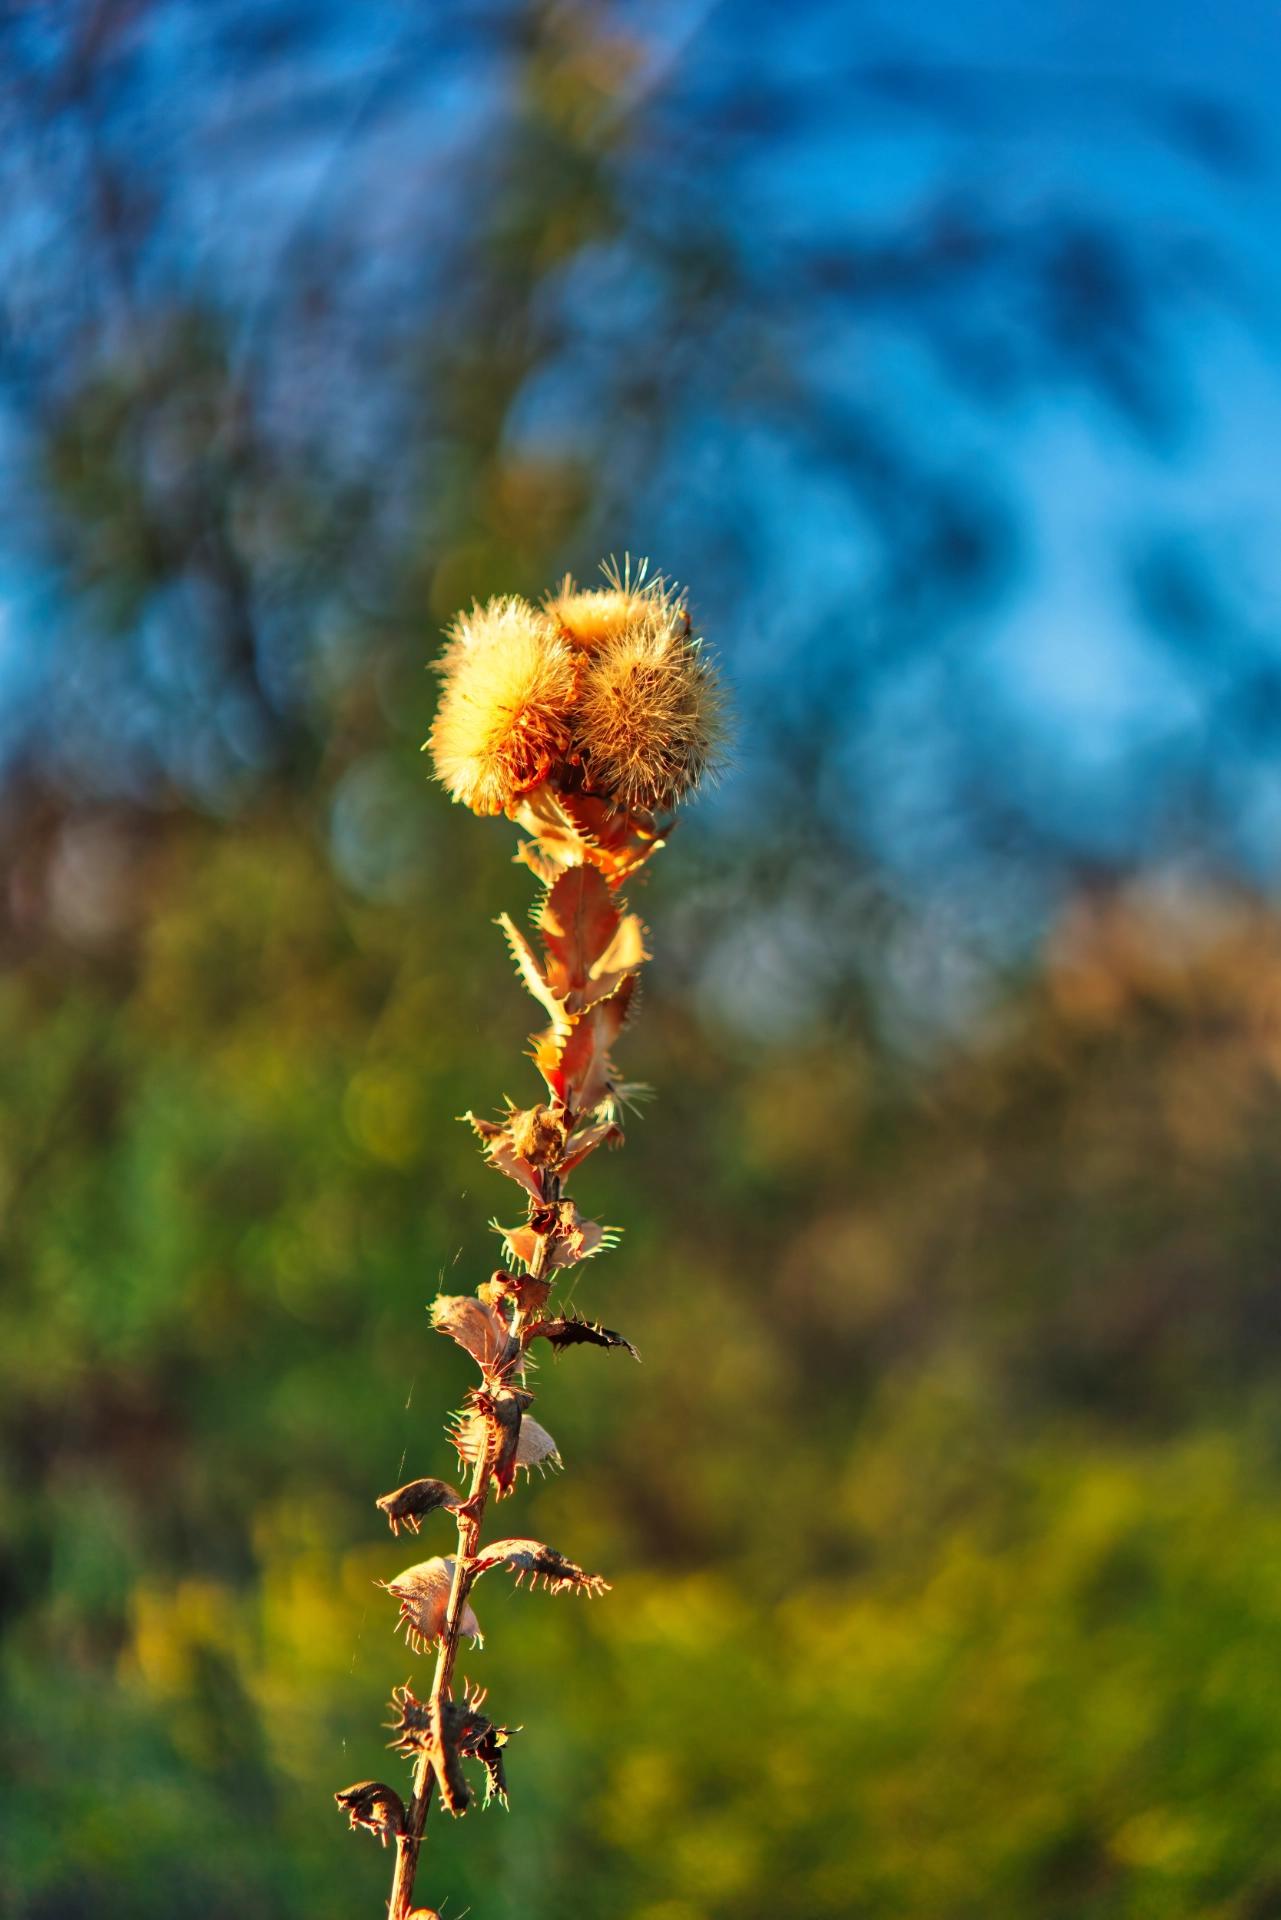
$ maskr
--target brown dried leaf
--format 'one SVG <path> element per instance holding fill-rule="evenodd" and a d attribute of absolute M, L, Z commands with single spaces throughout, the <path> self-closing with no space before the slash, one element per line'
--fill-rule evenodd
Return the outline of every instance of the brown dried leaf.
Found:
<path fill-rule="evenodd" d="M 438 1479 L 421 1477 L 377 1499 L 376 1505 L 387 1516 L 393 1535 L 397 1535 L 402 1524 L 417 1535 L 422 1517 L 439 1508 L 457 1509 L 462 1497 L 455 1488 Z"/>
<path fill-rule="evenodd" d="M 483 1142 L 489 1163 L 515 1181 L 535 1200 L 541 1202 L 544 1198 L 540 1173 L 520 1151 L 509 1126 L 483 1120 L 470 1111 L 464 1117 Z"/>
<path fill-rule="evenodd" d="M 504 1389 L 496 1393 L 477 1391 L 469 1396 L 470 1407 L 454 1417 L 450 1438 L 462 1460 L 474 1464 L 483 1451 L 495 1485 L 496 1497 L 501 1499 L 511 1491 L 518 1461 L 523 1414 L 534 1396 L 524 1389 Z"/>
<path fill-rule="evenodd" d="M 543 1272 L 569 1267 L 616 1243 L 618 1231 L 582 1218 L 572 1200 L 566 1199 L 555 1206 L 538 1209 L 530 1221 L 511 1228 L 497 1227 L 514 1258 L 528 1267 Z"/>
<path fill-rule="evenodd" d="M 636 915 L 621 917 L 607 884 L 596 868 L 580 866 L 567 871 L 555 882 L 543 904 L 539 922 L 548 952 L 544 978 L 570 1015 L 578 1015 L 610 996 L 627 974 L 635 970 L 647 959 L 642 923 Z"/>
<path fill-rule="evenodd" d="M 664 844 L 650 813 L 625 811 L 592 795 L 561 794 L 559 803 L 583 849 L 583 856 L 598 867 L 615 886 L 642 865 Z"/>
<path fill-rule="evenodd" d="M 479 1296 L 489 1305 L 497 1306 L 505 1299 L 512 1299 L 523 1313 L 538 1313 L 545 1304 L 551 1291 L 551 1281 L 529 1275 L 513 1274 L 499 1267 L 477 1290 Z"/>
<path fill-rule="evenodd" d="M 587 847 L 558 790 L 546 782 L 524 795 L 514 817 L 533 837 L 532 843 L 522 843 L 516 857 L 532 867 L 543 878 L 553 882 L 564 868 L 581 863 L 587 856 Z"/>
<path fill-rule="evenodd" d="M 388 1835 L 399 1835 L 405 1831 L 405 1808 L 399 1794 L 385 1783 L 368 1780 L 356 1783 L 335 1793 L 334 1797 L 340 1809 L 348 1814 L 351 1831 L 363 1826 L 377 1835 L 385 1848 Z"/>
<path fill-rule="evenodd" d="M 506 1809 L 509 1802 L 503 1750 L 514 1729 L 498 1727 L 489 1722 L 486 1729 L 469 1749 L 482 1763 L 486 1774 L 485 1806 L 497 1798 Z"/>
<path fill-rule="evenodd" d="M 542 1542 L 527 1538 L 511 1538 L 489 1544 L 479 1550 L 478 1571 L 483 1572 L 500 1565 L 515 1573 L 518 1585 L 528 1575 L 534 1587 L 541 1578 L 549 1592 L 579 1591 L 595 1595 L 609 1590 L 609 1584 L 599 1575 L 586 1575 L 582 1568 Z"/>
<path fill-rule="evenodd" d="M 388 1744 L 391 1749 L 405 1755 L 426 1750 L 429 1741 L 430 1727 L 429 1702 L 418 1700 L 407 1683 L 393 1688 L 390 1707 L 396 1719 L 385 1724 L 394 1737 Z"/>
<path fill-rule="evenodd" d="M 562 1180 L 602 1144 L 619 1145 L 623 1140 L 623 1131 L 615 1120 L 607 1120 L 580 1129 L 569 1138 L 560 1164 Z"/>
<path fill-rule="evenodd" d="M 376 1582 L 400 1602 L 400 1616 L 410 1645 L 419 1652 L 440 1638 L 445 1626 L 455 1565 L 453 1557 L 435 1557 L 404 1570 L 389 1582 Z M 460 1619 L 460 1632 L 483 1644 L 483 1635 L 469 1602 L 465 1602 Z"/>
<path fill-rule="evenodd" d="M 539 922 L 547 953 L 546 977 L 561 1000 L 594 978 L 594 969 L 615 938 L 621 918 L 605 880 L 593 866 L 571 867 L 557 879 L 542 904 Z"/>
<path fill-rule="evenodd" d="M 597 867 L 613 886 L 621 882 L 664 844 L 651 814 L 627 812 L 592 795 L 566 792 L 547 781 L 522 795 L 510 814 L 533 838 L 533 845 L 522 844 L 516 855 L 545 880 L 553 880 L 562 869 L 586 863 Z"/>
<path fill-rule="evenodd" d="M 506 913 L 498 917 L 497 923 L 503 930 L 517 965 L 517 970 L 526 988 L 545 1009 L 558 1029 L 568 1027 L 568 1018 L 560 998 L 546 978 L 542 966 L 529 942 Z"/>
<path fill-rule="evenodd" d="M 562 1463 L 557 1444 L 545 1428 L 526 1412 L 522 1417 L 514 1455 L 514 1468 L 530 1471 L 534 1468 L 559 1467 Z M 489 1429 L 483 1413 L 472 1411 L 456 1416 L 450 1437 L 462 1460 L 473 1465 L 488 1441 Z"/>
<path fill-rule="evenodd" d="M 576 1019 L 567 1038 L 560 1042 L 555 1032 L 540 1039 L 539 1046 L 547 1039 L 558 1047 L 557 1071 L 560 1077 L 563 1102 L 577 1112 L 591 1112 L 609 1095 L 616 1074 L 608 1053 L 624 1027 L 634 997 L 636 977 L 630 974 L 613 994 Z"/>
<path fill-rule="evenodd" d="M 511 1333 L 499 1310 L 474 1296 L 442 1296 L 431 1304 L 429 1311 L 434 1329 L 450 1337 L 472 1356 L 488 1377 L 498 1378 L 520 1354 L 520 1342 Z"/>
<path fill-rule="evenodd" d="M 606 1348 L 623 1348 L 638 1362 L 641 1357 L 633 1344 L 618 1332 L 574 1315 L 560 1318 L 537 1323 L 527 1329 L 527 1340 L 544 1336 L 556 1350 L 578 1344 L 590 1344 Z"/>
<path fill-rule="evenodd" d="M 649 957 L 644 944 L 644 928 L 638 916 L 629 913 L 621 922 L 615 936 L 583 986 L 570 992 L 566 999 L 566 1010 L 571 1015 L 577 1016 L 613 995 L 623 981 L 636 971 Z"/>

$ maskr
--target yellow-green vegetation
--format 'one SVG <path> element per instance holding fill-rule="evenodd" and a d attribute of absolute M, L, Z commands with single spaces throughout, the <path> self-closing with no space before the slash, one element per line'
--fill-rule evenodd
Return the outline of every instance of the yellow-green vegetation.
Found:
<path fill-rule="evenodd" d="M 629 1044 L 629 1067 L 664 1092 L 620 1159 L 595 1160 L 593 1199 L 628 1228 L 620 1252 L 584 1272 L 578 1300 L 634 1338 L 646 1366 L 543 1364 L 538 1394 L 571 1471 L 522 1495 L 520 1530 L 559 1541 L 616 1580 L 607 1604 L 573 1609 L 506 1594 L 461 1669 L 537 1735 L 535 1757 L 513 1750 L 511 1814 L 435 1830 L 432 1896 L 451 1915 L 625 1914 L 655 1920 L 772 1915 L 1255 1920 L 1281 1886 L 1281 1510 L 1276 1436 L 1277 1036 L 1272 995 L 1281 931 L 1265 917 L 1205 902 L 1182 938 L 1139 905 L 1072 924 L 971 1050 L 909 1075 L 856 1034 L 740 1042 L 657 981 Z M 488 916 L 511 872 L 504 840 L 406 786 L 404 806 L 422 830 L 422 885 L 390 905 L 352 897 L 294 811 L 266 807 L 234 829 L 175 824 L 144 860 L 149 913 L 108 968 L 53 943 L 0 993 L 6 1272 L 0 1341 L 4 1420 L 6 1809 L 0 1876 L 8 1912 L 128 1917 L 256 1912 L 334 1920 L 368 1908 L 370 1859 L 324 1811 L 339 1753 L 352 1777 L 386 1777 L 385 1733 L 368 1711 L 411 1671 L 374 1581 L 396 1572 L 404 1546 L 371 1530 L 369 1502 L 469 1382 L 465 1355 L 406 1331 L 459 1262 L 488 1258 L 473 1139 L 447 1116 L 509 1088 L 525 1021 Z M 451 1469 L 444 1436 L 421 1471 Z"/>

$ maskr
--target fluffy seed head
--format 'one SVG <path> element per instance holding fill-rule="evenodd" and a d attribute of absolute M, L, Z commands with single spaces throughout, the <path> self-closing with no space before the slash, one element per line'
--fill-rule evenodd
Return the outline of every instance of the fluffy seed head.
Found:
<path fill-rule="evenodd" d="M 666 809 L 694 789 L 710 768 L 723 732 L 721 702 L 714 673 L 689 633 L 684 613 L 666 600 L 655 600 L 601 644 L 586 662 L 580 689 L 576 733 L 593 789 L 631 808 Z"/>
<path fill-rule="evenodd" d="M 566 641 L 582 652 L 593 653 L 655 610 L 664 610 L 683 623 L 684 617 L 662 575 L 648 575 L 648 562 L 642 559 L 634 571 L 629 556 L 625 556 L 621 568 L 614 559 L 604 563 L 601 569 L 607 584 L 599 589 L 579 589 L 568 575 L 546 601 L 546 613 Z"/>
<path fill-rule="evenodd" d="M 438 667 L 445 681 L 441 702 L 428 743 L 438 777 L 453 797 L 478 814 L 498 814 L 546 777 L 570 746 L 569 715 L 575 700 L 577 672 L 573 655 L 548 618 L 516 595 L 492 600 L 456 620 Z"/>

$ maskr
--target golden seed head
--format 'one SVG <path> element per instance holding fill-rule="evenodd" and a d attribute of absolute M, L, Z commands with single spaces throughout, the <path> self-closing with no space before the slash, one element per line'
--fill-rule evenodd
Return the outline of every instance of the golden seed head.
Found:
<path fill-rule="evenodd" d="M 454 798 L 480 814 L 514 813 L 521 798 L 545 780 L 585 788 L 613 807 L 664 812 L 691 791 L 708 772 L 724 735 L 723 709 L 715 673 L 693 634 L 684 600 L 663 579 L 625 561 L 604 566 L 605 587 L 580 592 L 568 577 L 539 611 L 517 596 L 494 599 L 455 620 L 440 660 L 444 691 L 428 743 L 437 775 Z"/>
<path fill-rule="evenodd" d="M 666 601 L 654 601 L 599 646 L 586 663 L 581 681 L 576 727 L 577 742 L 593 787 L 632 808 L 667 809 L 691 791 L 710 769 L 723 733 L 722 705 L 714 672 L 688 631 L 684 615 Z"/>
<path fill-rule="evenodd" d="M 441 703 L 428 741 L 437 776 L 455 799 L 479 814 L 498 814 L 546 777 L 570 746 L 570 719 L 577 689 L 577 668 L 572 654 L 547 617 L 516 596 L 493 599 L 456 619 L 438 666 L 444 681 Z"/>
<path fill-rule="evenodd" d="M 684 609 L 676 604 L 677 598 L 661 575 L 648 575 L 648 563 L 642 559 L 633 574 L 630 558 L 625 556 L 621 567 L 612 559 L 601 566 L 607 585 L 597 589 L 579 589 L 568 574 L 545 602 L 547 614 L 567 641 L 580 651 L 592 653 L 627 630 L 634 622 L 660 610 L 676 624 L 685 624 Z"/>

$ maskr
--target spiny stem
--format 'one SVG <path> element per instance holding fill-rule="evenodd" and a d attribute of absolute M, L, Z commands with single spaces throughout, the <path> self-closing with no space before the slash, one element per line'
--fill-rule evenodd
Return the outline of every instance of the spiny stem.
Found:
<path fill-rule="evenodd" d="M 462 1615 L 473 1576 L 472 1566 L 488 1491 L 489 1473 L 486 1451 L 482 1449 L 475 1464 L 467 1502 L 457 1515 L 458 1543 L 445 1625 L 439 1643 L 431 1695 L 433 1705 L 448 1694 L 457 1653 Z M 396 1865 L 388 1911 L 389 1920 L 406 1920 L 412 1906 L 414 1880 L 428 1811 L 431 1803 L 435 1779 L 430 1750 L 422 1752 L 416 1764 L 413 1797 L 406 1812 L 405 1831 L 398 1837 Z"/>
<path fill-rule="evenodd" d="M 457 1514 L 457 1549 L 445 1623 L 439 1642 L 430 1699 L 432 1709 L 449 1696 L 461 1632 L 462 1616 L 475 1575 L 474 1563 L 491 1480 L 487 1448 L 482 1447 L 475 1463 L 467 1499 Z M 412 1799 L 406 1811 L 404 1832 L 397 1838 L 397 1855 L 387 1920 L 406 1920 L 412 1909 L 414 1882 L 435 1781 L 430 1748 L 419 1755 L 415 1768 Z M 514 1316 L 512 1331 L 524 1346 L 520 1312 Z"/>

